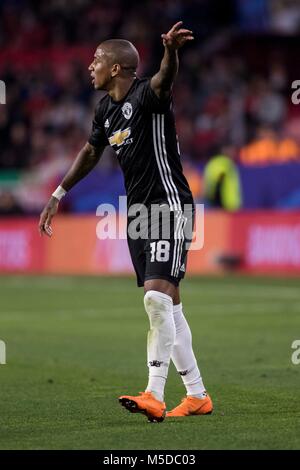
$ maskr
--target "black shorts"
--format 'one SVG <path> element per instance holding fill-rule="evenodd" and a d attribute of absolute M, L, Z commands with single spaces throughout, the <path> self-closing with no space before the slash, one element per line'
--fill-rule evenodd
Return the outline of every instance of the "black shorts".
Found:
<path fill-rule="evenodd" d="M 144 216 L 134 217 L 128 216 L 127 233 L 127 239 L 132 262 L 136 273 L 138 286 L 141 288 L 146 280 L 155 279 L 165 279 L 177 286 L 181 279 L 185 277 L 188 250 L 191 243 L 194 220 L 194 207 L 187 211 L 170 211 L 168 205 L 164 203 L 163 207 L 159 205 L 159 212 L 152 212 L 152 216 L 148 214 Z"/>

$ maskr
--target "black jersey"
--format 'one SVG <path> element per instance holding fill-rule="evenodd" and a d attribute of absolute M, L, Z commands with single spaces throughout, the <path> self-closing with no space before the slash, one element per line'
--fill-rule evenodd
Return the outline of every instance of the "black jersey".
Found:
<path fill-rule="evenodd" d="M 183 204 L 192 202 L 192 195 L 186 179 L 183 174 L 180 158 L 171 98 L 161 102 L 150 86 L 150 79 L 135 79 L 126 96 L 120 101 L 116 102 L 107 94 L 100 101 L 96 109 L 91 136 L 88 143 L 95 146 L 111 145 L 115 151 L 124 175 L 128 206 L 141 203 L 148 206 L 153 203 L 167 202 L 172 210 L 183 210 Z"/>

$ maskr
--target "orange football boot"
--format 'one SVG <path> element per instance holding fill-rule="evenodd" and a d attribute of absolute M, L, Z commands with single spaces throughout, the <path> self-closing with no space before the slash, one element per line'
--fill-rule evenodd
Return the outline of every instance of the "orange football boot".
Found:
<path fill-rule="evenodd" d="M 207 395 L 206 397 L 202 398 L 191 396 L 187 396 L 183 398 L 181 404 L 176 407 L 172 410 L 166 413 L 166 417 L 180 417 L 196 415 L 200 415 L 211 414 L 213 410 L 213 406 L 211 398 Z"/>
<path fill-rule="evenodd" d="M 166 413 L 166 406 L 164 402 L 157 400 L 151 392 L 140 392 L 140 396 L 123 396 L 119 397 L 119 403 L 123 406 L 129 411 L 133 413 L 141 413 L 145 414 L 150 422 L 161 422 L 164 420 Z"/>

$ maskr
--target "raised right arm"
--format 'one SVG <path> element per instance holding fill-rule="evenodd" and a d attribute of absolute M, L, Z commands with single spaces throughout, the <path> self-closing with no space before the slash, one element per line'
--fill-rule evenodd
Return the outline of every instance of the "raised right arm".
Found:
<path fill-rule="evenodd" d="M 81 149 L 71 167 L 63 179 L 60 185 L 60 190 L 63 194 L 63 191 L 67 192 L 77 183 L 85 177 L 96 165 L 99 161 L 105 147 L 105 146 L 97 148 L 88 143 L 86 143 L 82 149 Z M 53 217 L 57 212 L 60 199 L 52 195 L 42 212 L 40 216 L 39 229 L 41 235 L 45 234 L 51 237 L 52 234 L 51 221 Z"/>

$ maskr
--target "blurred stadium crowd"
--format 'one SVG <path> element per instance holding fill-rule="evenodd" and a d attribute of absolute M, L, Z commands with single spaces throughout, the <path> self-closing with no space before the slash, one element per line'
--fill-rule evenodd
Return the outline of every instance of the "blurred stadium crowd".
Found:
<path fill-rule="evenodd" d="M 300 32 L 300 6 L 296 0 L 229 0 L 225 2 L 214 0 L 163 0 L 139 1 L 50 0 L 46 2 L 35 0 L 0 0 L 0 78 L 6 83 L 7 103 L 0 108 L 0 213 L 35 212 L 39 210 L 89 135 L 94 107 L 100 95 L 94 92 L 87 69 L 95 48 L 103 40 L 113 37 L 120 37 L 132 40 L 141 54 L 140 76 L 152 75 L 158 68 L 163 52 L 159 35 L 180 19 L 195 32 L 195 43 L 182 51 L 180 69 L 174 92 L 177 123 L 181 152 L 197 194 L 201 192 L 197 176 L 207 161 L 215 155 L 224 154 L 241 166 L 275 165 L 291 162 L 300 162 L 300 106 L 293 105 L 291 99 L 291 82 L 300 78 L 297 37 Z M 116 171 L 116 159 L 107 151 L 101 164 L 102 171 Z"/>

